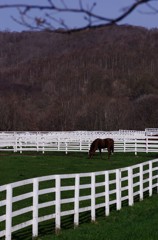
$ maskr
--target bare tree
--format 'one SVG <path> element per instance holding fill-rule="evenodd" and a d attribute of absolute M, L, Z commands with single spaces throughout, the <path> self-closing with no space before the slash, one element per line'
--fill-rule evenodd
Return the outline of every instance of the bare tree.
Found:
<path fill-rule="evenodd" d="M 19 17 L 15 19 L 15 16 L 12 16 L 13 19 L 20 24 L 31 29 L 39 30 L 40 29 L 46 29 L 59 31 L 59 28 L 65 31 L 71 32 L 72 31 L 78 31 L 89 28 L 93 28 L 100 27 L 104 25 L 109 25 L 117 23 L 126 18 L 130 14 L 136 10 L 140 5 L 145 5 L 154 13 L 158 13 L 158 9 L 154 5 L 153 0 L 133 0 L 130 6 L 124 7 L 119 15 L 114 18 L 110 18 L 105 16 L 98 15 L 96 11 L 96 6 L 101 3 L 91 0 L 87 1 L 77 0 L 74 8 L 69 1 L 65 0 L 54 1 L 56 0 L 45 0 L 44 5 L 38 4 L 17 4 L 15 0 L 14 0 L 12 4 L 0 4 L 0 9 L 12 8 L 16 8 L 19 13 Z M 66 14 L 71 14 L 80 15 L 83 19 L 83 25 L 76 28 L 70 27 L 66 22 Z M 39 10 L 37 17 L 33 12 Z"/>

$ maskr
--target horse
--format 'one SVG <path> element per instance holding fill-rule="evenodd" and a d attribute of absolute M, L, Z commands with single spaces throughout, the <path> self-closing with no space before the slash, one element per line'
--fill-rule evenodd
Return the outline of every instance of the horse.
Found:
<path fill-rule="evenodd" d="M 114 140 L 110 138 L 102 139 L 98 138 L 96 139 L 92 142 L 92 143 L 90 147 L 89 154 L 89 158 L 92 158 L 95 153 L 96 150 L 99 150 L 101 158 L 102 158 L 101 149 L 103 149 L 107 148 L 108 152 L 108 159 L 110 159 L 111 152 L 112 154 L 114 151 Z"/>

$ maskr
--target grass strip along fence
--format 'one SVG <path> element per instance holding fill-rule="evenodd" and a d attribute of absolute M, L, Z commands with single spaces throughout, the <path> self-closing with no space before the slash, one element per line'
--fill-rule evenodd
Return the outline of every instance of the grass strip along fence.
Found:
<path fill-rule="evenodd" d="M 17 231 L 31 226 L 33 238 L 39 235 L 39 224 L 44 221 L 53 220 L 52 227 L 52 231 L 59 232 L 62 226 L 62 221 L 65 216 L 71 216 L 74 227 L 79 226 L 82 213 L 89 213 L 91 221 L 96 221 L 96 214 L 98 209 L 104 209 L 105 216 L 109 216 L 110 212 L 111 206 L 115 206 L 116 210 L 120 210 L 125 201 L 130 206 L 132 206 L 136 198 L 142 201 L 146 194 L 150 196 L 158 189 L 158 159 L 153 160 L 128 167 L 112 170 L 88 173 L 55 175 L 35 178 L 12 183 L 0 186 L 0 237 L 5 237 L 6 240 L 14 239 L 14 235 Z"/>

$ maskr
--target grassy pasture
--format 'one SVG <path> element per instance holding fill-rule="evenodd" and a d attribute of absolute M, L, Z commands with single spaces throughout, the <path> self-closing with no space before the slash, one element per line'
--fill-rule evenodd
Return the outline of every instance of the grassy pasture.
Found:
<path fill-rule="evenodd" d="M 54 152 L 42 154 L 43 153 L 22 153 L 24 154 L 16 153 L 6 153 L 2 152 L 0 155 L 0 185 L 1 185 L 26 179 L 42 176 L 57 174 L 74 173 L 89 172 L 93 172 L 113 169 L 122 168 L 128 166 L 134 165 L 148 160 L 157 158 L 158 154 L 154 153 L 140 153 L 136 156 L 132 153 L 116 153 L 111 156 L 110 160 L 107 159 L 107 155 L 105 152 L 103 155 L 103 159 L 100 159 L 99 153 L 92 159 L 88 159 L 87 153 L 68 153 L 66 156 L 65 153 L 54 153 Z"/>
<path fill-rule="evenodd" d="M 99 153 L 92 159 L 88 159 L 87 153 L 68 153 L 66 156 L 65 153 L 25 153 L 21 154 L 15 153 L 4 153 L 0 153 L 0 185 L 31 178 L 55 174 L 90 172 L 114 169 L 133 165 L 142 162 L 157 158 L 158 154 L 154 153 L 140 153 L 136 156 L 132 153 L 115 153 L 110 160 L 107 160 L 107 153 L 103 154 L 105 159 L 100 159 Z M 147 240 L 158 239 L 158 231 L 155 224 L 158 219 L 156 213 L 158 209 L 158 197 L 156 195 L 149 199 L 145 199 L 142 203 L 137 203 L 132 207 L 125 207 L 120 212 L 112 211 L 108 218 L 103 217 L 104 214 L 102 209 L 97 212 L 97 223 L 93 224 L 89 223 L 90 216 L 84 214 L 81 217 L 81 224 L 79 228 L 75 230 L 71 230 L 73 229 L 71 216 L 64 219 L 62 229 L 65 229 L 57 236 L 54 235 L 52 227 L 54 223 L 50 221 L 40 225 L 40 233 L 39 240 L 62 239 L 82 239 L 80 238 L 89 239 L 107 239 L 111 240 L 116 239 Z M 14 235 L 14 240 L 29 240 L 31 235 L 29 235 L 29 229 L 25 229 L 20 233 Z M 149 232 L 151 237 L 149 239 Z"/>
<path fill-rule="evenodd" d="M 141 202 L 137 202 L 133 207 L 125 207 L 118 211 L 112 211 L 109 217 L 98 217 L 97 222 L 93 223 L 86 223 L 82 224 L 76 229 L 70 229 L 62 230 L 58 236 L 48 235 L 43 237 L 39 237 L 39 240 L 72 240 L 70 239 L 77 240 L 83 239 L 90 240 L 158 240 L 158 230 L 157 226 L 158 218 L 158 196 L 154 195 L 153 197 L 146 199 Z"/>

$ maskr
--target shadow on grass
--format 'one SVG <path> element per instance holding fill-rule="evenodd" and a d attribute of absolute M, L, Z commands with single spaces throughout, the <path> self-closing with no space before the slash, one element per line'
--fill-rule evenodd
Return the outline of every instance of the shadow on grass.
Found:
<path fill-rule="evenodd" d="M 46 222 L 39 223 L 39 236 L 38 234 L 39 240 L 41 236 L 55 234 L 55 220 L 53 219 L 54 220 L 44 221 Z M 32 229 L 31 227 L 27 227 L 12 234 L 12 240 L 31 240 L 32 238 Z M 61 229 L 73 229 L 74 227 L 74 215 L 70 215 L 61 218 Z M 79 225 L 86 223 L 90 223 L 91 221 L 91 212 L 89 211 L 82 213 L 79 214 Z M 96 218 L 103 217 L 105 217 L 105 208 L 103 207 L 96 210 Z M 116 211 L 116 204 L 114 204 L 110 206 L 110 212 L 115 211 Z M 145 191 L 143 197 L 144 199 L 149 197 L 149 191 Z M 139 195 L 138 195 L 134 197 L 134 201 L 135 203 L 140 201 L 140 199 Z M 122 207 L 128 206 L 128 200 L 126 200 L 122 202 Z M 154 188 L 153 190 L 153 194 L 157 194 L 157 188 Z"/>

